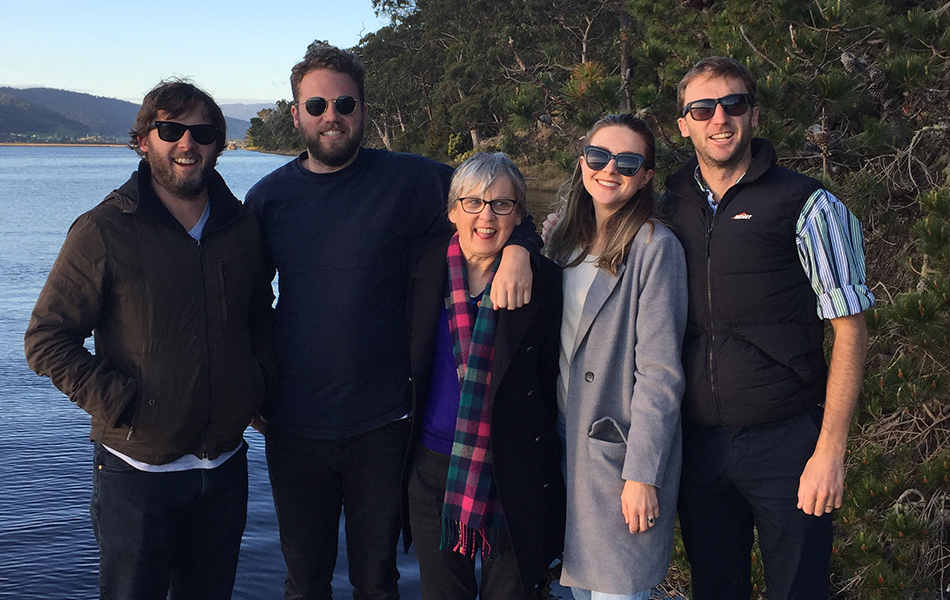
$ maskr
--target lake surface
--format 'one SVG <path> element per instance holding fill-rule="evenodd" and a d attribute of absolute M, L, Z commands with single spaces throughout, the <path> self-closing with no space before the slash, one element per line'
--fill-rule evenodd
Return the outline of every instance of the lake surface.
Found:
<path fill-rule="evenodd" d="M 0 147 L 0 404 L 4 425 L 0 449 L 0 598 L 74 600 L 97 599 L 97 552 L 88 512 L 91 489 L 92 446 L 88 440 L 90 418 L 54 387 L 47 378 L 37 377 L 27 366 L 23 354 L 23 336 L 32 308 L 72 221 L 126 181 L 138 164 L 137 156 L 126 148 L 73 147 Z M 284 566 L 279 546 L 276 518 L 267 477 L 262 436 L 248 429 L 250 490 L 248 518 L 234 593 L 235 599 L 274 600 L 282 599 Z M 218 168 L 238 199 L 265 174 L 287 162 L 289 157 L 230 150 L 221 156 Z M 418 598 L 418 574 L 413 558 L 400 555 L 400 588 L 404 599 Z M 336 598 L 351 598 L 345 570 L 345 546 L 340 542 L 341 559 L 333 582 Z"/>

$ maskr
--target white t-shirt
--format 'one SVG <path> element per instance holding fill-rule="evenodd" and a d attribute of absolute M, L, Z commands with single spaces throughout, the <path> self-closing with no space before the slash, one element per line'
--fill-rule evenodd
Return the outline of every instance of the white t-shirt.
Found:
<path fill-rule="evenodd" d="M 562 416 L 566 414 L 567 393 L 569 384 L 571 355 L 574 348 L 579 324 L 588 292 L 598 270 L 596 263 L 599 257 L 588 255 L 583 262 L 575 266 L 563 270 L 562 284 L 563 298 L 563 309 L 560 336 L 561 345 L 559 363 L 560 372 L 558 377 L 557 396 L 558 410 Z M 571 255 L 571 260 L 579 254 L 579 249 Z"/>

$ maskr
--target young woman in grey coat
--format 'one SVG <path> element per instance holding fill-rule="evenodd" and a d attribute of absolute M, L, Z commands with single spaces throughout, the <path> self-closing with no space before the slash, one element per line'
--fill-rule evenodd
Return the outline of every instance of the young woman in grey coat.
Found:
<path fill-rule="evenodd" d="M 575 173 L 570 197 L 550 235 L 547 254 L 564 267 L 564 298 L 558 402 L 566 433 L 567 519 L 562 584 L 571 587 L 577 600 L 645 600 L 667 572 L 671 551 L 681 459 L 680 404 L 684 383 L 680 354 L 686 319 L 686 270 L 683 249 L 673 234 L 653 217 L 654 138 L 646 123 L 627 114 L 604 117 L 592 127 Z"/>

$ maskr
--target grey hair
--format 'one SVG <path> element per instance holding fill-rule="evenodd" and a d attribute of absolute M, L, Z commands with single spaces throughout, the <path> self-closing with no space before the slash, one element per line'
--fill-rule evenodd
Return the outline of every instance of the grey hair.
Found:
<path fill-rule="evenodd" d="M 514 189 L 514 196 L 515 206 L 520 217 L 525 217 L 528 213 L 526 195 L 526 184 L 523 176 L 517 166 L 502 152 L 492 153 L 479 152 L 465 161 L 455 170 L 449 187 L 447 210 L 451 211 L 462 197 L 481 194 L 500 176 L 506 176 Z"/>

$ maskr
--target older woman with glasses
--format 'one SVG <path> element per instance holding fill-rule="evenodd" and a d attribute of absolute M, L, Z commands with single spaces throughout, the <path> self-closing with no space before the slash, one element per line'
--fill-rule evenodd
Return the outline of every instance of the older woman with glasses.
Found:
<path fill-rule="evenodd" d="M 561 270 L 543 257 L 534 273 L 532 302 L 517 310 L 494 310 L 489 296 L 493 276 L 512 231 L 527 213 L 524 178 L 505 155 L 478 153 L 455 170 L 449 192 L 448 217 L 458 231 L 420 243 L 414 250 L 408 300 L 413 387 L 412 430 L 405 471 L 404 541 L 414 544 L 419 565 L 423 600 L 497 600 L 528 599 L 563 545 L 564 489 L 559 462 L 562 449 L 556 432 L 556 384 L 561 306 Z M 475 580 L 475 554 L 482 554 L 481 583 Z"/>

